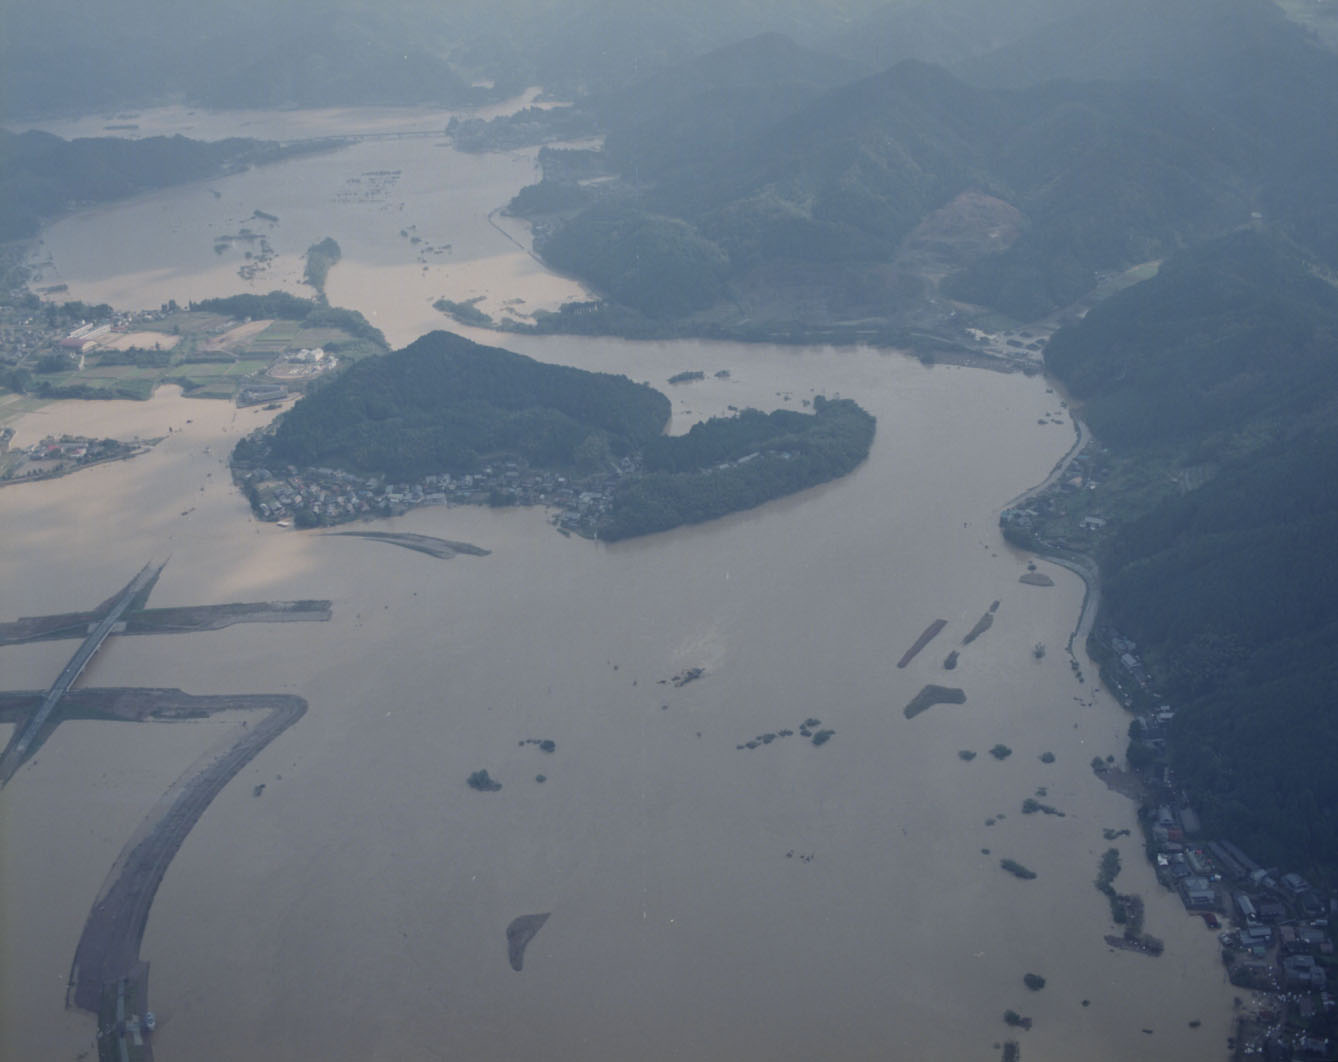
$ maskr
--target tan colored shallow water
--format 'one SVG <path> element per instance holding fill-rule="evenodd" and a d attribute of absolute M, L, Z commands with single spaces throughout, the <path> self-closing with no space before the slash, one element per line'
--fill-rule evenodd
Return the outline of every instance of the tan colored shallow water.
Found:
<path fill-rule="evenodd" d="M 1036 1019 L 1020 1039 L 1026 1060 L 1216 1057 L 1223 1049 L 1231 1009 L 1212 934 L 1160 891 L 1128 838 L 1120 884 L 1147 897 L 1149 930 L 1168 942 L 1161 960 L 1108 951 L 1106 902 L 1092 886 L 1106 827 L 1133 826 L 1133 806 L 1095 781 L 1087 761 L 1122 749 L 1126 717 L 1073 678 L 1061 649 L 1081 604 L 1081 584 L 1059 569 L 1053 590 L 1018 585 L 1025 563 L 999 542 L 996 507 L 1047 472 L 1073 435 L 1035 422 L 1058 403 L 1039 380 L 923 365 L 895 354 L 719 344 L 517 339 L 505 344 L 540 357 L 650 379 L 674 399 L 676 431 L 729 405 L 796 406 L 816 392 L 852 396 L 880 417 L 871 460 L 846 479 L 721 522 L 609 547 L 559 537 L 536 511 L 429 508 L 377 526 L 474 541 L 494 554 L 441 561 L 379 543 L 291 532 L 253 523 L 219 461 L 237 435 L 262 415 L 164 394 L 149 404 L 53 405 L 19 426 L 38 435 L 97 416 L 124 436 L 150 424 L 182 427 L 146 458 L 0 494 L 4 617 L 84 607 L 113 593 L 153 554 L 173 553 L 154 604 L 329 596 L 336 604 L 332 623 L 241 627 L 204 635 L 113 640 L 89 671 L 88 685 L 176 685 L 195 693 L 287 691 L 309 698 L 312 710 L 226 789 L 189 838 L 158 893 L 146 938 L 161 1059 L 422 1058 L 992 1058 L 1007 1007 Z M 5 953 L 6 1050 L 71 1059 L 91 1038 L 91 1025 L 63 1015 L 63 979 L 87 905 L 137 816 L 198 753 L 125 724 L 116 743 L 79 737 L 89 724 L 69 724 L 4 794 L 6 926 L 28 919 L 38 927 Z M 390 218 L 349 305 L 414 321 Z M 515 915 L 552 911 L 518 975 L 507 964 L 504 929 Z M 837 733 L 822 749 L 789 738 L 743 753 L 735 745 L 813 715 Z M 0 673 L 43 686 L 63 655 L 0 649 Z M 969 700 L 907 721 L 900 709 L 925 682 L 961 685 Z M 76 298 L 120 281 L 80 257 L 57 258 Z M 948 674 L 940 661 L 996 598 L 999 619 Z M 894 663 L 933 618 L 949 626 L 905 671 Z M 1066 817 L 1022 816 L 1018 806 L 1041 785 Z M 482 766 L 505 784 L 495 795 L 471 792 L 463 779 Z M 998 858 L 1014 857 L 1040 874 L 1024 883 L 998 869 Z M 92 819 L 71 813 L 109 793 L 120 809 Z M 663 381 L 684 368 L 707 371 L 707 381 L 671 389 Z M 707 674 L 681 690 L 657 683 L 694 665 Z M 495 174 L 500 189 L 518 163 L 489 155 Z M 1021 985 L 1028 970 L 1050 981 L 1038 995 Z M 984 754 L 997 741 L 1015 750 L 1003 763 Z M 555 739 L 551 757 L 518 741 Z"/>
<path fill-rule="evenodd" d="M 500 318 L 509 312 L 522 317 L 586 295 L 580 284 L 546 272 L 521 244 L 526 234 L 525 224 L 493 215 L 538 174 L 533 151 L 468 156 L 449 148 L 443 132 L 453 112 L 418 109 L 393 110 L 206 113 L 166 108 L 139 115 L 140 135 L 178 133 L 205 138 L 232 135 L 284 139 L 441 129 L 442 137 L 365 142 L 212 181 L 173 188 L 128 202 L 90 209 L 51 225 L 43 234 L 33 257 L 37 286 L 69 284 L 60 298 L 80 298 L 128 309 L 153 309 L 173 298 L 179 303 L 236 293 L 282 290 L 309 297 L 313 290 L 302 284 L 306 248 L 330 235 L 338 241 L 344 258 L 330 272 L 326 290 L 332 305 L 360 307 L 397 347 L 450 320 L 431 306 L 439 297 L 462 302 L 481 297 L 479 308 Z M 266 239 L 274 259 L 262 265 L 244 255 L 259 253 L 260 243 L 237 242 L 215 251 L 221 239 L 245 230 Z M 97 134 L 102 119 L 85 119 L 52 127 L 63 136 Z M 497 111 L 530 101 L 529 93 Z"/>

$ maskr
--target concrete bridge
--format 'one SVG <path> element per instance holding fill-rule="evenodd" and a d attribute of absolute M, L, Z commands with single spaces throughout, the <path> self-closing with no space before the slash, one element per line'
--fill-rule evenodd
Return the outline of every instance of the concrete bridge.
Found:
<path fill-rule="evenodd" d="M 0 758 L 0 786 L 4 786 L 23 763 L 29 750 L 59 703 L 118 624 L 133 601 L 144 591 L 153 585 L 166 563 L 155 565 L 151 562 L 139 572 L 114 600 L 106 615 L 95 625 L 48 691 L 39 707 Z"/>
<path fill-rule="evenodd" d="M 285 147 L 326 144 L 333 146 L 346 142 L 387 141 L 433 137 L 444 139 L 447 135 L 444 126 L 436 129 L 426 130 L 409 130 L 359 133 L 342 133 L 300 138 L 284 139 L 278 141 Z"/>

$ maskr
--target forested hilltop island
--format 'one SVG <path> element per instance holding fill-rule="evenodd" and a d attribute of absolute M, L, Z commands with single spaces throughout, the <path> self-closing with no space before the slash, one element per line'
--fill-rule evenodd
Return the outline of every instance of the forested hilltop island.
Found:
<path fill-rule="evenodd" d="M 465 502 L 501 506 L 540 504 L 553 508 L 558 529 L 612 541 L 713 519 L 845 475 L 868 456 L 876 420 L 851 400 L 815 398 L 812 413 L 748 410 L 696 424 L 684 436 L 665 436 L 671 405 L 662 393 L 624 377 L 546 364 L 438 330 L 393 353 L 363 359 L 307 395 L 268 429 L 240 441 L 232 456 L 233 473 L 260 518 L 321 527 L 367 516 L 395 514 L 419 504 Z"/>

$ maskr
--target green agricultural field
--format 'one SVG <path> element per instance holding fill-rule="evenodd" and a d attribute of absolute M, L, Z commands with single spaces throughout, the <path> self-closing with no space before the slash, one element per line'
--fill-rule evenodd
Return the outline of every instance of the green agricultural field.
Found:
<path fill-rule="evenodd" d="M 0 426 L 11 424 L 23 416 L 38 409 L 47 404 L 50 400 L 35 396 L 18 394 L 13 392 L 0 394 Z"/>
<path fill-rule="evenodd" d="M 277 355 L 289 350 L 303 345 L 297 338 L 304 330 L 299 322 L 279 319 L 247 343 L 247 353 Z"/>
<path fill-rule="evenodd" d="M 223 315 L 214 313 L 183 310 L 156 321 L 147 321 L 135 326 L 142 331 L 152 331 L 189 336 L 206 336 L 219 333 L 238 323 Z"/>
<path fill-rule="evenodd" d="M 264 324 L 269 318 L 255 317 L 264 329 L 228 350 L 211 349 L 219 336 L 238 328 L 246 318 L 223 313 L 183 309 L 160 320 L 136 322 L 135 330 L 177 336 L 181 339 L 170 352 L 157 353 L 151 350 L 87 351 L 81 369 L 33 375 L 27 396 L 0 394 L 6 405 L 0 408 L 0 421 L 16 418 L 28 409 L 28 402 L 40 403 L 54 399 L 119 397 L 145 399 L 163 382 L 178 383 L 191 396 L 231 399 L 246 381 L 262 379 L 281 354 L 306 348 L 335 346 L 340 364 L 385 351 L 376 341 L 327 324 L 305 327 L 301 320 L 283 318 Z"/>
<path fill-rule="evenodd" d="M 271 359 L 243 359 L 232 363 L 201 363 L 178 367 L 171 375 L 172 380 L 180 383 L 191 395 L 201 391 L 207 392 L 209 397 L 231 397 L 244 379 L 265 374 L 271 363 Z"/>
<path fill-rule="evenodd" d="M 308 328 L 304 327 L 297 332 L 295 339 L 296 345 L 302 348 L 322 347 L 330 343 L 343 343 L 349 341 L 349 336 L 342 329 L 323 327 Z"/>

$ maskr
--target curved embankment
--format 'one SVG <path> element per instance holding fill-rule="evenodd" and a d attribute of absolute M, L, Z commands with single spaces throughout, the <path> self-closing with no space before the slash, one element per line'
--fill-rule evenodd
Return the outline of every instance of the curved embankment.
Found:
<path fill-rule="evenodd" d="M 209 758 L 201 767 L 183 776 L 139 828 L 118 857 L 89 914 L 72 962 L 66 1002 L 97 1013 L 103 986 L 142 971 L 139 952 L 153 898 L 174 855 L 210 803 L 245 765 L 307 712 L 307 701 L 293 695 L 190 697 L 177 691 L 144 691 L 157 693 L 164 702 L 147 714 L 198 713 L 240 709 L 269 709 L 269 714 L 255 725 L 248 727 L 230 748 Z M 127 691 L 105 691 L 112 696 Z"/>
<path fill-rule="evenodd" d="M 1075 644 L 1085 644 L 1094 624 L 1100 601 L 1100 579 L 1098 566 L 1090 556 L 1067 551 L 1048 551 L 1029 547 L 1026 551 L 1039 558 L 1058 565 L 1077 574 L 1084 581 L 1085 593 L 1078 620 L 1067 641 L 1066 649 L 1072 657 Z M 1021 493 L 1002 507 L 1001 512 L 1018 507 L 1049 490 L 1058 482 L 1078 455 L 1083 451 L 1091 440 L 1090 430 L 1076 415 L 1073 419 L 1076 437 L 1074 443 L 1041 483 Z"/>
<path fill-rule="evenodd" d="M 1073 420 L 1075 431 L 1075 441 L 1068 451 L 1060 459 L 1041 483 L 1026 490 L 1006 503 L 1001 509 L 1011 509 L 1017 507 L 1047 491 L 1057 483 L 1076 458 L 1086 447 L 1091 439 L 1090 429 L 1075 416 Z"/>
<path fill-rule="evenodd" d="M 1075 644 L 1085 644 L 1094 624 L 1099 607 L 1101 594 L 1099 568 L 1091 557 L 1065 551 L 1050 552 L 1041 550 L 1030 550 L 1035 556 L 1065 568 L 1077 574 L 1084 582 L 1085 591 L 1078 621 L 1068 638 L 1066 649 L 1072 656 Z"/>

